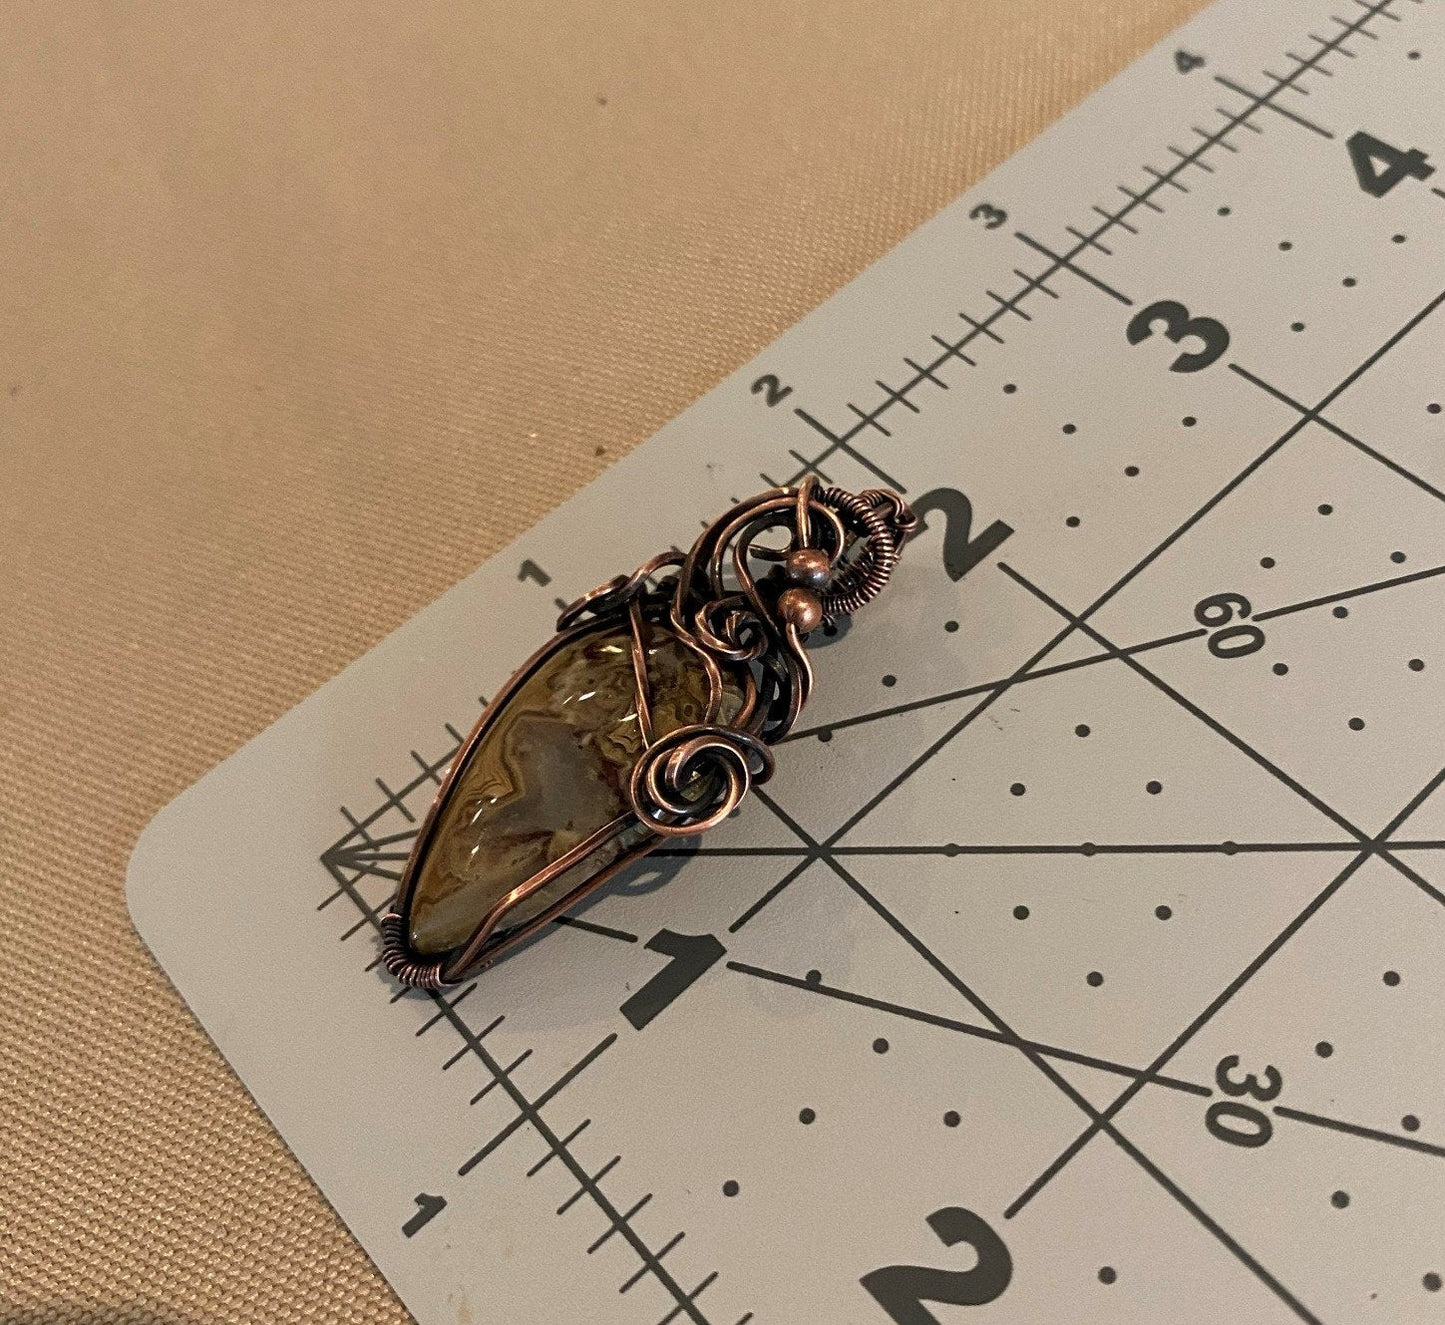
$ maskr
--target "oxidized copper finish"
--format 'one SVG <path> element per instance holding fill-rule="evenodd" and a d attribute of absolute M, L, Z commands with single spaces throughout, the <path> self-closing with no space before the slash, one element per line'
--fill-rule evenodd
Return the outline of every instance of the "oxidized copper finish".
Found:
<path fill-rule="evenodd" d="M 627 865 L 669 838 L 699 834 L 721 822 L 737 807 L 753 783 L 765 781 L 774 770 L 771 745 L 792 729 L 814 684 L 803 640 L 818 625 L 856 611 L 884 588 L 918 520 L 894 492 L 821 490 L 811 477 L 795 489 L 773 489 L 737 506 L 705 530 L 687 554 L 665 553 L 587 593 L 560 613 L 557 635 L 522 667 L 492 701 L 453 762 L 418 836 L 391 909 L 382 921 L 384 965 L 401 984 L 430 989 L 457 983 L 570 907 Z M 487 911 L 468 940 L 439 958 L 415 953 L 408 944 L 408 916 L 423 861 L 432 845 L 441 813 L 471 756 L 511 697 L 564 643 L 596 628 L 600 622 L 629 625 L 638 723 L 644 747 L 627 780 L 628 813 L 601 827 L 501 898 Z M 706 720 L 655 736 L 645 640 L 649 622 L 663 624 L 695 655 L 708 680 Z M 634 845 L 524 924 L 504 928 L 505 917 L 527 898 L 609 842 L 629 832 L 639 836 Z M 743 697 L 737 712 L 724 722 L 725 676 Z M 781 546 L 757 541 L 771 530 L 787 535 Z M 760 577 L 753 573 L 758 563 L 770 563 Z"/>

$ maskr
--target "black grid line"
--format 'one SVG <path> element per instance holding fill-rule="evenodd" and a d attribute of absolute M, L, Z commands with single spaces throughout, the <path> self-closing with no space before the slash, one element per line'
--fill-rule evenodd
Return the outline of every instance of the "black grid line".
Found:
<path fill-rule="evenodd" d="M 620 1235 L 641 1262 L 623 1290 L 651 1275 L 674 1302 L 667 1320 L 687 1319 L 698 1325 L 710 1325 L 696 1298 L 719 1276 L 712 1271 L 696 1286 L 688 1290 L 661 1261 L 682 1235 L 655 1251 L 629 1222 L 641 1204 L 624 1214 L 600 1185 L 621 1160 L 619 1156 L 590 1175 L 569 1147 L 591 1123 L 589 1119 L 562 1136 L 542 1117 L 542 1109 L 618 1041 L 617 1033 L 609 1033 L 541 1092 L 529 1096 L 515 1080 L 515 1072 L 533 1056 L 529 1047 L 504 1064 L 482 1041 L 505 1020 L 500 1015 L 480 1031 L 473 1031 L 456 1009 L 478 986 L 473 981 L 458 991 L 411 991 L 400 987 L 390 998 L 393 1003 L 410 995 L 429 999 L 435 1010 L 414 1032 L 420 1037 L 445 1022 L 460 1040 L 460 1047 L 440 1065 L 447 1072 L 468 1058 L 481 1064 L 489 1080 L 469 1101 L 473 1106 L 499 1089 L 514 1108 L 513 1116 L 456 1170 L 464 1178 L 510 1138 L 530 1124 L 547 1149 L 527 1175 L 534 1176 L 556 1158 L 578 1186 L 558 1210 L 559 1216 L 585 1197 L 608 1221 L 605 1236 Z M 420 792 L 430 798 L 464 740 L 450 723 L 445 729 L 452 743 L 438 760 L 429 761 L 410 751 L 417 774 L 396 790 L 379 777 L 375 780 L 384 801 L 362 818 L 341 807 L 349 829 L 320 857 L 336 886 L 320 907 L 346 895 L 358 912 L 358 919 L 339 936 L 343 942 L 365 929 L 380 933 L 380 916 L 389 905 L 399 873 L 377 864 L 410 854 L 387 849 L 414 839 L 417 817 L 403 802 Z M 636 943 L 637 935 L 567 915 L 556 922 L 617 941 Z M 390 885 L 381 901 L 368 901 L 358 886 L 366 877 L 381 877 Z M 390 815 L 409 826 L 394 832 L 373 832 Z M 379 963 L 379 955 L 366 965 L 369 971 Z"/>
<path fill-rule="evenodd" d="M 1262 752 L 1148 669 L 1134 657 L 1126 657 L 1116 649 L 1116 656 L 1145 680 L 1166 695 L 1322 814 L 1329 818 L 1358 841 L 1367 841 L 1367 834 L 1316 793 L 1305 786 Z M 1113 651 L 1114 647 L 1097 629 L 1074 614 L 1008 564 L 1000 562 L 1000 569 L 1073 626 L 1083 631 L 1096 643 Z"/>
<path fill-rule="evenodd" d="M 1339 438 L 1438 500 L 1445 501 L 1445 493 L 1405 466 L 1352 434 L 1317 410 L 1313 411 L 1292 397 L 1237 364 L 1230 363 L 1229 367 L 1239 376 L 1278 400 L 1306 416 Z"/>
<path fill-rule="evenodd" d="M 821 860 L 999 1032 L 1091 1119 L 1088 1127 L 1004 1213 L 1013 1218 L 1091 1139 L 1102 1131 L 1162 1186 L 1264 1284 L 1305 1321 L 1318 1319 L 1234 1238 L 1112 1125 L 1112 1120 L 1149 1079 L 1141 1076 L 1104 1112 L 1097 1111 L 972 989 L 842 865 L 833 850 L 840 838 L 905 781 L 915 771 L 1041 661 L 1075 629 L 1084 629 L 1115 658 L 1122 652 L 1087 625 L 1087 619 L 1225 499 L 1445 301 L 1443 292 L 1399 329 L 1217 493 L 1089 607 L 1077 616 L 1046 600 L 1068 620 L 1064 629 L 926 750 L 821 843 L 780 814 L 812 855 Z M 1382 844 L 1445 777 L 1445 769 L 1409 803 L 1382 832 L 1371 838 L 1172 689 L 1170 695 L 1341 826 L 1355 840 L 1359 848 L 1350 861 L 1312 901 L 1146 1071 L 1156 1072 L 1346 883 L 1367 859 L 1380 855 L 1401 869 L 1382 849 Z M 1000 566 L 1031 592 L 1040 592 L 1001 562 Z M 1135 658 L 1123 660 L 1158 683 Z M 1401 870 L 1422 883 L 1413 871 Z"/>
<path fill-rule="evenodd" d="M 1380 845 L 1433 791 L 1445 776 L 1443 770 L 1373 839 L 1365 843 L 1357 855 L 1282 929 L 1275 935 L 1261 952 L 1149 1065 L 1147 1071 L 1156 1072 L 1166 1066 L 1177 1054 L 1285 945 L 1349 880 L 1368 860 L 1380 853 Z M 1004 1213 L 1013 1218 L 1100 1130 L 1091 1123 L 1025 1190 Z M 1124 1091 L 1101 1115 L 1113 1119 L 1138 1092 L 1137 1083 Z"/>
<path fill-rule="evenodd" d="M 1202 162 L 1205 155 L 1216 147 L 1237 151 L 1227 140 L 1238 128 L 1261 132 L 1253 118 L 1262 110 L 1272 110 L 1328 138 L 1332 132 L 1280 106 L 1277 99 L 1285 91 L 1296 90 L 1305 74 L 1323 71 L 1323 62 L 1335 54 L 1355 58 L 1347 43 L 1356 36 L 1375 37 L 1367 26 L 1378 17 L 1397 17 L 1388 12 L 1399 0 L 1365 0 L 1358 16 L 1348 20 L 1331 16 L 1340 31 L 1330 38 L 1310 37 L 1318 49 L 1310 56 L 1292 58 L 1296 68 L 1284 76 L 1267 75 L 1269 86 L 1259 94 L 1235 87 L 1230 89 L 1245 99 L 1241 109 L 1218 109 L 1224 124 L 1212 131 L 1193 128 L 1200 142 L 1188 152 L 1171 146 L 1167 149 L 1176 159 L 1165 171 L 1145 167 L 1150 182 L 1137 190 L 1118 186 L 1129 200 L 1121 209 L 1113 212 L 1095 205 L 1092 209 L 1103 222 L 1082 234 L 1066 253 L 1053 257 L 1045 270 L 1025 276 L 1020 290 L 1006 297 L 988 292 L 998 305 L 980 320 L 960 312 L 971 330 L 956 342 L 933 336 L 942 351 L 923 365 L 911 364 L 915 374 L 868 411 L 849 401 L 847 407 L 858 418 L 842 431 L 832 430 L 802 408 L 794 409 L 827 443 L 822 453 L 789 480 L 789 485 L 799 482 L 811 468 L 841 451 L 876 474 L 881 471 L 852 445 L 859 435 L 926 381 L 939 382 L 938 372 L 954 358 L 967 358 L 961 353 L 981 336 L 1002 344 L 994 326 L 1012 313 L 1025 317 L 1021 305 L 1029 295 L 1092 248 L 1101 249 L 1100 239 L 1116 228 L 1137 236 L 1139 231 L 1128 219 L 1141 209 L 1158 213 L 1164 210 L 1155 199 L 1167 189 L 1180 187 L 1179 176 Z"/>
<path fill-rule="evenodd" d="M 1442 291 L 1333 387 L 1316 406 L 1296 421 L 1170 533 L 1010 675 L 984 694 L 980 701 L 841 824 L 826 840 L 825 846 L 833 845 L 1005 694 L 1034 670 L 1056 647 L 1075 632 L 1241 486 L 1307 426 L 1311 420 L 1348 389 L 1434 312 L 1445 299 Z M 1358 835 L 1358 830 L 1347 828 L 1352 833 Z"/>
<path fill-rule="evenodd" d="M 823 858 L 836 875 L 918 955 L 998 1031 L 1004 1041 L 1017 1050 L 1089 1118 L 1094 1133 L 1103 1132 L 1142 1169 L 1162 1187 L 1293 1312 L 1311 1325 L 1321 1325 L 1317 1317 L 1239 1242 L 1156 1165 L 1054 1067 L 1048 1059 L 1015 1031 L 1013 1027 L 892 911 L 835 858 L 825 854 Z M 1128 1088 L 1138 1093 L 1158 1073 L 1152 1066 Z"/>
<path fill-rule="evenodd" d="M 802 978 L 737 961 L 726 963 L 729 970 L 761 980 L 848 1004 L 885 1012 L 899 1017 L 997 1043 L 1010 1044 L 1009 1038 L 1000 1031 L 829 985 L 820 980 Z M 1144 1078 L 1147 1083 L 1202 1097 L 1210 1097 L 1215 1093 L 1207 1086 L 1174 1077 L 1157 1074 L 1151 1075 L 1144 1070 L 1094 1055 L 1034 1040 L 1025 1040 L 1027 1045 L 1044 1057 L 1066 1061 L 1137 1080 Z"/>
<path fill-rule="evenodd" d="M 1200 706 L 1133 659 L 1120 657 L 1139 675 L 1190 713 L 1319 811 L 1332 819 L 1362 842 L 1370 840 L 1364 833 L 1259 750 L 1228 729 Z M 1090 635 L 1095 641 L 1108 646 L 1108 641 L 1093 627 L 1080 621 L 1036 586 L 1030 583 L 1009 566 L 1001 564 L 1001 569 L 1033 592 L 1035 596 Z M 1391 852 L 1381 852 L 1381 857 L 1435 900 L 1445 905 L 1445 896 L 1411 868 L 1396 860 Z"/>
<path fill-rule="evenodd" d="M 813 461 L 794 451 L 790 453 L 804 466 L 800 474 L 822 471 L 818 467 L 833 453 L 845 454 L 894 487 L 902 488 L 877 463 L 852 446 L 853 440 L 868 428 L 889 439 L 894 433 L 879 420 L 886 411 L 899 404 L 913 414 L 920 410 L 909 394 L 924 381 L 947 390 L 949 385 L 938 372 L 955 358 L 966 365 L 975 363 L 963 350 L 980 336 L 1002 343 L 993 326 L 1011 313 L 1027 323 L 1032 316 L 1021 307 L 1024 300 L 1039 291 L 1055 301 L 1062 296 L 1046 283 L 1055 275 L 1066 270 L 1123 304 L 1132 304 L 1130 298 L 1079 265 L 1076 258 L 1091 249 L 1109 257 L 1112 251 L 1099 240 L 1113 228 L 1138 234 L 1126 219 L 1140 209 L 1163 212 L 1155 198 L 1165 189 L 1189 192 L 1177 176 L 1190 167 L 1211 170 L 1202 158 L 1213 147 L 1236 151 L 1224 138 L 1237 127 L 1259 132 L 1259 126 L 1249 121 L 1255 112 L 1266 109 L 1328 138 L 1334 135 L 1327 129 L 1277 104 L 1274 98 L 1285 89 L 1308 95 L 1295 81 L 1310 71 L 1331 76 L 1321 62 L 1332 53 L 1354 58 L 1344 44 L 1355 35 L 1375 39 L 1364 25 L 1379 17 L 1399 21 L 1388 9 L 1397 0 L 1355 0 L 1363 12 L 1351 22 L 1333 16 L 1332 21 L 1342 30 L 1330 39 L 1311 37 L 1319 48 L 1312 57 L 1288 56 L 1297 68 L 1284 78 L 1265 71 L 1271 87 L 1261 95 L 1223 78 L 1216 79 L 1251 103 L 1241 112 L 1220 112 L 1227 124 L 1213 133 L 1195 128 L 1201 144 L 1189 153 L 1170 145 L 1169 150 L 1179 161 L 1167 171 L 1142 168 L 1153 182 L 1138 190 L 1118 186 L 1131 201 L 1116 213 L 1095 209 L 1106 221 L 1091 234 L 1067 227 L 1079 244 L 1065 254 L 1058 254 L 1020 232 L 1016 238 L 1051 261 L 1047 270 L 1034 275 L 1015 269 L 1023 287 L 1012 295 L 985 292 L 997 306 L 982 321 L 960 314 L 972 330 L 958 342 L 934 338 L 943 351 L 930 365 L 904 360 L 915 376 L 898 389 L 879 380 L 875 383 L 885 398 L 880 406 L 868 411 L 850 402 L 847 407 L 858 419 L 845 431 L 837 434 L 800 409 L 795 413 L 826 439 L 826 449 Z M 1159 1074 L 1157 1064 L 1142 1069 L 1091 1058 L 1060 1047 L 1024 1040 L 1002 1021 L 977 994 L 931 952 L 842 866 L 839 857 L 885 850 L 939 851 L 944 854 L 1013 850 L 1017 848 L 944 844 L 938 847 L 876 849 L 841 847 L 837 839 L 882 800 L 879 796 L 824 842 L 812 839 L 773 802 L 767 803 L 803 842 L 800 863 L 734 923 L 733 930 L 744 924 L 815 860 L 819 860 L 877 912 L 990 1022 L 992 1030 L 949 1020 L 812 983 L 798 982 L 786 975 L 731 962 L 727 965 L 743 974 L 805 988 L 814 993 L 867 1006 L 1004 1043 L 1018 1049 L 1091 1119 L 1087 1137 L 1103 1132 L 1163 1186 L 1289 1307 L 1305 1321 L 1316 1318 L 1234 1239 L 1112 1125 L 1112 1117 L 1122 1105 L 1119 1101 L 1103 1112 L 1096 1109 L 1051 1068 L 1050 1059 L 1084 1062 L 1133 1079 L 1126 1095 L 1150 1084 L 1209 1095 L 1208 1088 Z M 518 1109 L 520 1122 L 530 1122 L 550 1148 L 530 1172 L 535 1174 L 557 1157 L 579 1184 L 577 1192 L 557 1211 L 561 1214 L 586 1193 L 611 1221 L 604 1238 L 619 1232 L 631 1242 L 643 1265 L 620 1289 L 625 1292 L 649 1273 L 658 1279 L 676 1302 L 660 1325 L 684 1316 L 703 1321 L 694 1304 L 697 1297 L 718 1277 L 714 1271 L 688 1292 L 662 1266 L 662 1258 L 684 1238 L 681 1232 L 657 1251 L 647 1249 L 615 1206 L 606 1199 L 596 1184 L 618 1162 L 617 1158 L 589 1177 L 567 1147 L 591 1122 L 587 1120 L 563 1137 L 546 1127 L 538 1112 L 551 1097 L 617 1038 L 613 1035 L 543 1094 L 531 1100 L 512 1080 L 511 1070 L 527 1057 L 503 1069 L 481 1043 L 481 1036 L 473 1036 L 454 1009 L 476 987 L 473 983 L 449 1002 L 439 995 L 430 995 L 439 1010 L 416 1034 L 422 1034 L 445 1019 L 466 1041 L 462 1052 L 476 1057 L 492 1075 L 492 1084 L 502 1089 Z M 983 701 L 934 749 L 939 748 L 1015 684 L 1072 667 L 1113 660 L 1131 661 L 1138 654 L 1204 635 L 1206 631 L 1192 631 L 1123 649 L 1113 647 L 1087 625 L 1087 619 L 1184 532 L 1258 468 L 1304 425 L 1315 420 L 1442 500 L 1445 496 L 1348 435 L 1320 416 L 1325 406 L 1411 329 L 1407 327 L 1313 410 L 1290 400 L 1301 417 L 1294 429 L 1276 442 L 1221 493 L 1094 604 L 1076 617 L 1059 609 L 1070 624 L 1019 671 L 1006 679 L 950 695 L 954 699 L 977 693 Z M 383 904 L 374 905 L 359 891 L 360 882 L 370 876 L 393 882 L 400 875 L 387 867 L 405 860 L 407 852 L 392 849 L 416 831 L 375 835 L 371 830 L 387 814 L 396 813 L 411 823 L 416 819 L 405 804 L 406 797 L 429 782 L 434 787 L 440 780 L 439 772 L 453 757 L 462 737 L 453 731 L 457 743 L 446 758 L 433 766 L 413 751 L 410 755 L 420 770 L 419 776 L 397 792 L 377 778 L 377 785 L 386 799 L 384 804 L 364 820 L 351 819 L 351 830 L 329 851 L 326 863 L 336 883 L 336 890 L 320 904 L 322 908 L 342 895 L 350 899 L 362 916 L 345 937 L 375 923 Z M 1356 840 L 1322 843 L 1275 843 L 1165 844 L 1152 848 L 1123 844 L 1038 845 L 1017 850 L 1094 853 L 1114 850 L 1211 851 L 1325 850 L 1356 853 L 1350 863 L 1317 900 L 1314 910 L 1338 890 L 1364 860 L 1378 855 L 1427 888 L 1423 880 L 1391 857 L 1393 852 L 1439 846 L 1431 843 L 1386 843 L 1394 831 L 1445 777 L 1445 770 L 1382 832 L 1371 838 L 1337 814 L 1330 814 Z M 1277 1108 L 1273 1112 L 1304 1124 L 1357 1134 L 1426 1153 L 1445 1156 L 1444 1148 L 1315 1114 Z M 1069 664 L 1033 670 L 1073 630 L 1081 630 L 1107 646 L 1107 652 Z M 1272 610 L 1274 617 L 1445 573 L 1445 566 L 1345 591 L 1338 596 Z M 561 921 L 608 938 L 635 943 L 638 936 L 568 916 Z M 948 701 L 935 697 L 907 708 Z M 879 715 L 864 715 L 850 722 L 867 721 Z M 1304 788 L 1292 784 L 1292 790 L 1307 796 Z M 465 1172 L 477 1162 L 475 1156 L 460 1172 Z M 749 1312 L 737 1325 L 743 1325 L 753 1317 Z M 1194 716 L 1208 719 L 1200 710 Z M 633 1211 L 650 1199 L 650 1193 Z M 1136 670 L 1148 672 L 1135 662 Z M 897 782 L 883 794 L 896 789 Z"/>

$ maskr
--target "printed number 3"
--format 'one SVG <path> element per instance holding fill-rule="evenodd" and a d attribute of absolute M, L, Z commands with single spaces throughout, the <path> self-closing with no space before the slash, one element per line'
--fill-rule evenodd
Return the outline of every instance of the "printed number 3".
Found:
<path fill-rule="evenodd" d="M 922 1304 L 929 1303 L 964 1306 L 985 1304 L 998 1298 L 1006 1290 L 1012 1275 L 1011 1255 L 1001 1238 L 979 1215 L 961 1207 L 945 1207 L 929 1215 L 926 1220 L 943 1245 L 950 1247 L 967 1242 L 976 1254 L 977 1264 L 967 1270 L 944 1270 L 926 1266 L 898 1265 L 883 1267 L 865 1274 L 860 1281 L 896 1325 L 940 1325 L 937 1317 Z"/>
<path fill-rule="evenodd" d="M 1188 338 L 1195 338 L 1203 344 L 1199 351 L 1181 353 L 1170 365 L 1170 371 L 1182 373 L 1196 372 L 1208 367 L 1224 354 L 1230 344 L 1230 336 L 1226 327 L 1215 319 L 1204 317 L 1192 317 L 1187 307 L 1178 301 L 1167 300 L 1154 303 L 1140 311 L 1129 323 L 1126 332 L 1128 343 L 1137 345 L 1149 338 L 1161 327 L 1167 340 L 1177 344 Z"/>

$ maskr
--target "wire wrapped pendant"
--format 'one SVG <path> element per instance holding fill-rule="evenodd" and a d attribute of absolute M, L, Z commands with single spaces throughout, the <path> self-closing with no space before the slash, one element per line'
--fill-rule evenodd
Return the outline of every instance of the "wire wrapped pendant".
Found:
<path fill-rule="evenodd" d="M 394 901 L 382 921 L 383 965 L 403 985 L 435 989 L 469 977 L 662 841 L 705 832 L 722 821 L 774 770 L 771 746 L 792 728 L 808 699 L 814 678 L 804 643 L 809 631 L 857 610 L 883 590 L 918 520 L 892 491 L 823 489 L 811 478 L 794 489 L 775 488 L 735 507 L 706 529 L 688 553 L 667 552 L 587 593 L 560 613 L 556 635 L 507 682 L 460 748 L 415 841 Z"/>

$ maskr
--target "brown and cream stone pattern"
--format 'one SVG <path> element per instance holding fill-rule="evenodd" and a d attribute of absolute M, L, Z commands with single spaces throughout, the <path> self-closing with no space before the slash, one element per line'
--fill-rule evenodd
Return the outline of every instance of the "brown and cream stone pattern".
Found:
<path fill-rule="evenodd" d="M 495 902 L 603 827 L 629 814 L 626 781 L 644 747 L 637 709 L 629 627 L 612 622 L 559 645 L 505 703 L 453 783 L 419 872 L 408 915 L 409 940 L 417 953 L 438 955 L 466 941 Z M 648 623 L 646 656 L 655 737 L 707 718 L 708 676 L 697 656 L 664 625 Z M 633 820 L 616 835 L 507 914 L 502 924 L 509 929 L 530 919 L 647 836 Z M 735 712 L 740 692 L 730 682 L 724 708 Z"/>

